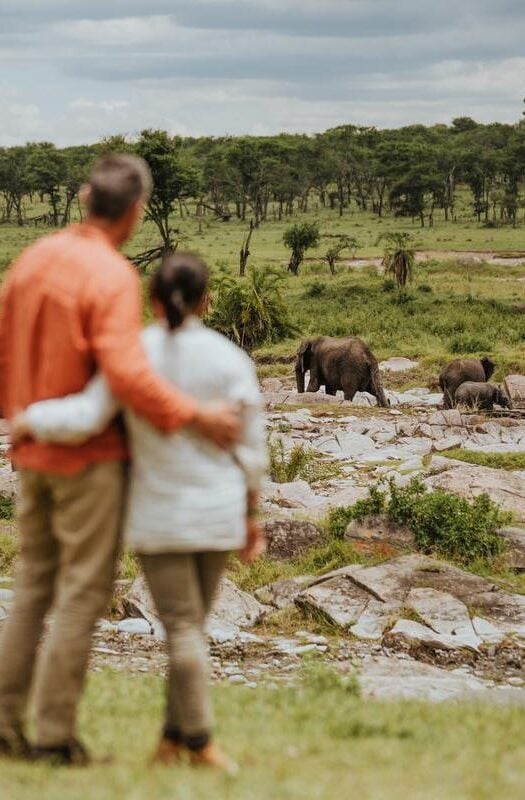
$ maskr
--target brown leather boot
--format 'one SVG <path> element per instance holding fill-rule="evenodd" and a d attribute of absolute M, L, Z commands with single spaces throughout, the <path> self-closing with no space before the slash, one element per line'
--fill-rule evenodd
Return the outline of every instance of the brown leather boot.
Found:
<path fill-rule="evenodd" d="M 162 738 L 152 759 L 152 764 L 175 765 L 187 760 L 187 749 L 183 743 L 176 742 L 167 738 Z"/>
<path fill-rule="evenodd" d="M 239 766 L 231 759 L 213 742 L 210 742 L 201 748 L 189 751 L 190 763 L 194 766 L 205 766 L 233 775 L 237 774 L 239 770 Z"/>

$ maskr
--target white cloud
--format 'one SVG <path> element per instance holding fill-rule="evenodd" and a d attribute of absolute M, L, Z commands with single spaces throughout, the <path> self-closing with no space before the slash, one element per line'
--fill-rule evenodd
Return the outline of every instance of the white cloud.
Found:
<path fill-rule="evenodd" d="M 525 70 L 521 36 L 525 7 L 516 0 L 499 0 L 497 6 L 487 0 L 444 0 L 431 6 L 418 0 L 248 0 L 156 0 L 143 1 L 61 0 L 13 0 L 9 13 L 0 7 L 0 59 L 4 84 L 0 86 L 0 144 L 43 138 L 62 144 L 90 141 L 115 132 L 133 134 L 145 127 L 163 127 L 175 133 L 202 134 L 291 131 L 316 131 L 345 122 L 393 126 L 417 122 L 445 122 L 464 113 L 483 121 L 513 121 L 520 118 Z"/>

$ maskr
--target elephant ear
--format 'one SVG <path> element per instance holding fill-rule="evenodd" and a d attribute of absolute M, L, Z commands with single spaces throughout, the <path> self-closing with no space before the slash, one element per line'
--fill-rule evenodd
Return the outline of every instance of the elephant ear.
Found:
<path fill-rule="evenodd" d="M 298 360 L 300 364 L 300 367 L 303 373 L 310 369 L 310 365 L 312 353 L 312 340 L 307 340 L 301 344 L 298 353 Z"/>

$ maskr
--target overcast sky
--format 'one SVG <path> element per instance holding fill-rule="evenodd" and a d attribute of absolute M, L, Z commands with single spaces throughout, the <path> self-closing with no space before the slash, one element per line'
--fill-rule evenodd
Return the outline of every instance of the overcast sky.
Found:
<path fill-rule="evenodd" d="M 264 134 L 282 131 L 319 131 L 344 123 L 369 124 L 384 127 L 415 123 L 449 122 L 454 116 L 469 115 L 480 121 L 514 122 L 520 117 L 525 89 L 525 0 L 185 0 L 0 0 L 0 145 L 45 139 L 61 144 L 87 143 L 116 132 L 133 135 L 145 127 L 161 127 L 183 135 Z"/>

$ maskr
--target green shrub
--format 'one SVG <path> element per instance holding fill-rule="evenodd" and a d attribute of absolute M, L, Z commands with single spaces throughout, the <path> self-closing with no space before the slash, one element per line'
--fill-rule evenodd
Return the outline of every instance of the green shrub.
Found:
<path fill-rule="evenodd" d="M 347 528 L 350 522 L 354 520 L 361 520 L 370 515 L 379 514 L 385 512 L 386 498 L 385 493 L 380 490 L 378 486 L 373 486 L 369 488 L 369 497 L 357 501 L 352 506 L 344 507 L 338 507 L 331 510 L 328 515 L 328 528 L 330 535 L 336 538 L 342 539 Z"/>
<path fill-rule="evenodd" d="M 303 445 L 296 445 L 286 454 L 283 439 L 279 438 L 269 441 L 270 474 L 271 480 L 278 483 L 285 483 L 293 481 L 299 478 L 312 483 L 317 481 L 326 480 L 339 474 L 340 469 L 337 464 L 320 460 L 313 450 L 307 448 Z"/>
<path fill-rule="evenodd" d="M 387 292 L 391 292 L 395 290 L 396 288 L 396 284 L 394 280 L 390 278 L 386 279 L 382 282 L 381 287 L 382 291 Z"/>
<path fill-rule="evenodd" d="M 15 499 L 11 496 L 0 494 L 0 519 L 5 520 L 12 520 L 15 515 Z"/>
<path fill-rule="evenodd" d="M 208 324 L 248 351 L 264 343 L 276 342 L 298 332 L 290 321 L 288 309 L 281 294 L 281 287 L 283 276 L 270 270 L 254 269 L 249 271 L 246 279 L 236 281 L 225 277 L 219 280 L 212 312 L 208 319 Z"/>
<path fill-rule="evenodd" d="M 12 533 L 0 531 L 0 575 L 7 575 L 12 572 L 13 566 L 18 553 L 18 542 L 16 536 Z"/>
<path fill-rule="evenodd" d="M 330 532 L 336 536 L 342 536 L 349 522 L 354 519 L 363 519 L 371 513 L 384 513 L 394 522 L 409 528 L 414 535 L 417 548 L 426 553 L 432 553 L 466 563 L 479 559 L 487 559 L 500 555 L 504 549 L 503 539 L 498 535 L 498 529 L 511 520 L 512 515 L 504 512 L 484 494 L 471 501 L 439 489 L 431 492 L 418 478 L 414 478 L 406 487 L 398 487 L 392 479 L 389 483 L 389 495 L 377 487 L 372 487 L 368 498 L 347 508 L 336 509 L 330 513 L 328 522 Z"/>
<path fill-rule="evenodd" d="M 489 351 L 492 347 L 485 337 L 479 336 L 460 335 L 455 337 L 450 341 L 449 346 L 450 352 L 456 354 L 476 354 L 476 353 Z"/>

